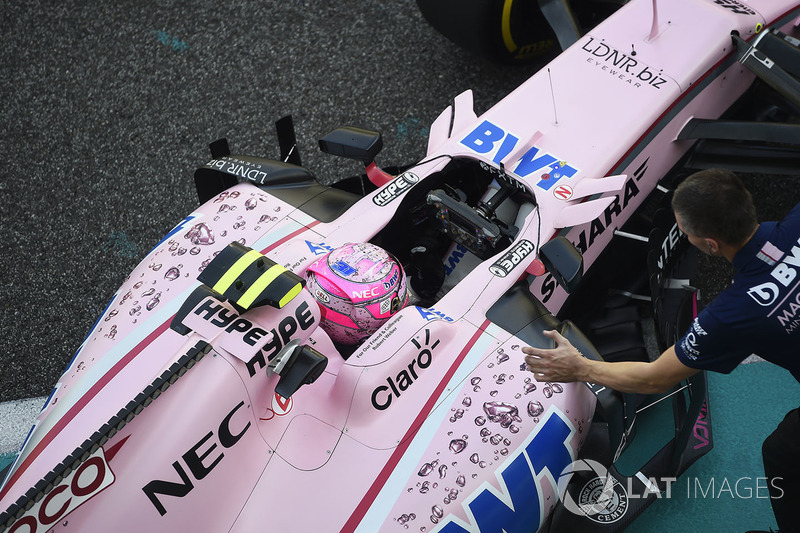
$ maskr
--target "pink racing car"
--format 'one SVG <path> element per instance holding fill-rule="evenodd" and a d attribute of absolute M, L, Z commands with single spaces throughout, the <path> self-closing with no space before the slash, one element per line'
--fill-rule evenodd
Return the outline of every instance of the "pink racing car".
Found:
<path fill-rule="evenodd" d="M 54 389 L 0 488 L 0 532 L 87 531 L 483 531 L 621 531 L 666 488 L 660 480 L 677 476 L 712 447 L 710 412 L 702 372 L 673 391 L 675 435 L 636 472 L 625 472 L 619 460 L 636 445 L 636 416 L 660 399 L 634 396 L 582 383 L 538 383 L 524 367 L 521 346 L 550 344 L 541 331 L 556 328 L 588 357 L 646 361 L 639 294 L 648 293 L 660 345 L 668 346 L 690 321 L 698 306 L 691 283 L 692 256 L 667 210 L 659 210 L 686 166 L 747 166 L 767 148 L 775 165 L 789 160 L 798 131 L 775 121 L 743 122 L 741 108 L 756 88 L 773 92 L 790 106 L 800 106 L 798 21 L 800 5 L 796 0 L 632 0 L 585 35 L 482 116 L 475 115 L 468 90 L 431 125 L 426 158 L 392 173 L 375 165 L 381 135 L 357 128 L 341 128 L 319 140 L 322 151 L 364 162 L 367 173 L 324 186 L 301 165 L 288 118 L 278 122 L 283 154 L 278 160 L 232 154 L 224 139 L 211 144 L 212 160 L 194 173 L 201 206 L 176 226 L 143 260 L 114 296 Z M 310 266 L 351 243 L 370 243 L 402 267 L 410 295 L 407 303 L 397 270 L 386 270 L 375 285 L 338 294 L 364 314 L 372 297 L 387 294 L 355 344 L 321 326 L 333 316 L 324 303 L 335 291 L 308 282 Z M 342 257 L 328 266 L 344 275 L 359 266 Z M 746 139 L 747 150 L 722 142 Z"/>

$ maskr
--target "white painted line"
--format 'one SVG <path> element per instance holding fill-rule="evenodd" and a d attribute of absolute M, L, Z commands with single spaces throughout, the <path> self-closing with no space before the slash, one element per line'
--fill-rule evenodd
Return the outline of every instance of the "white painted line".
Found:
<path fill-rule="evenodd" d="M 0 403 L 0 454 L 13 453 L 18 452 L 34 421 L 39 414 L 47 397 L 37 397 Z"/>

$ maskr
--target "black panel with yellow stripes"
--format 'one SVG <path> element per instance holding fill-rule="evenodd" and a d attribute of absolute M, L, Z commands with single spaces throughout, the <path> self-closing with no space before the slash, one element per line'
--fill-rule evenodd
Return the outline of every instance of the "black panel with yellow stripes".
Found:
<path fill-rule="evenodd" d="M 260 253 L 234 241 L 220 252 L 208 265 L 198 277 L 200 281 L 244 310 L 265 305 L 281 308 L 294 298 L 302 289 L 304 285 L 303 279 Z"/>

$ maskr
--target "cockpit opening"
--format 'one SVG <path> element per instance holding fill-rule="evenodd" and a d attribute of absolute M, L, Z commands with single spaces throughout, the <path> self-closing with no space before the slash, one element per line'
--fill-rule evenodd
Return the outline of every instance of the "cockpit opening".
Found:
<path fill-rule="evenodd" d="M 455 158 L 441 170 L 426 177 L 423 183 L 412 188 L 404 197 L 397 209 L 394 218 L 370 241 L 395 255 L 402 264 L 407 274 L 415 305 L 432 306 L 480 263 L 507 248 L 516 237 L 535 204 L 534 196 L 525 186 L 499 169 L 483 162 L 467 158 Z"/>

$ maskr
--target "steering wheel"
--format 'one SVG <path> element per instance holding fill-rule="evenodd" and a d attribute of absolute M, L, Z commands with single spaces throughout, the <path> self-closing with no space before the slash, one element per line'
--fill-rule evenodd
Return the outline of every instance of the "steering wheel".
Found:
<path fill-rule="evenodd" d="M 475 209 L 460 200 L 449 195 L 443 189 L 435 189 L 427 194 L 426 200 L 429 205 L 433 205 L 436 209 L 436 217 L 441 221 L 443 229 L 452 240 L 466 248 L 482 260 L 495 254 L 499 246 L 509 243 L 519 230 L 514 226 L 508 226 L 496 218 L 495 213 L 498 206 L 514 192 L 504 181 L 499 181 L 500 189 L 490 198 L 485 202 L 481 202 Z"/>

